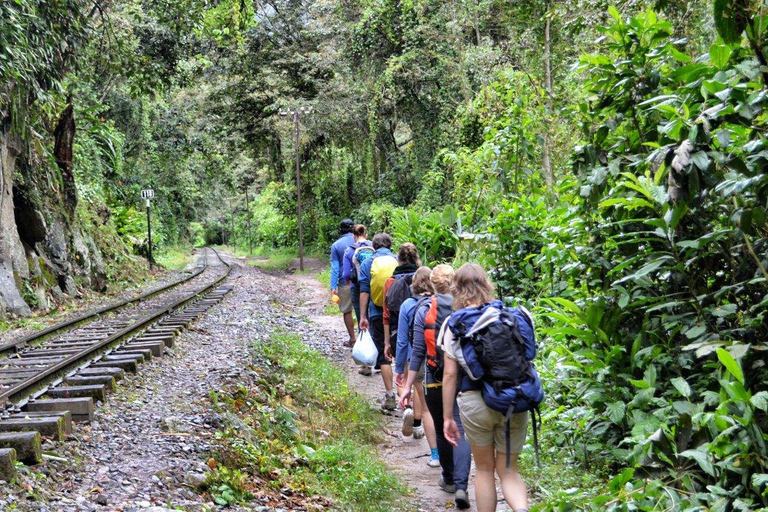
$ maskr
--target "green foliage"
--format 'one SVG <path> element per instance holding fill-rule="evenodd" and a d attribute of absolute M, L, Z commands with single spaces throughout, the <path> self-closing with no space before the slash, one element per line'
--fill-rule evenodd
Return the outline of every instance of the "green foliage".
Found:
<path fill-rule="evenodd" d="M 551 321 L 546 333 L 558 342 L 552 348 L 569 392 L 556 395 L 559 403 L 575 405 L 568 414 L 594 415 L 579 434 L 602 442 L 585 445 L 585 451 L 631 466 L 610 482 L 610 493 L 592 503 L 593 510 L 641 510 L 652 504 L 684 510 L 738 503 L 742 507 L 766 506 L 764 495 L 751 479 L 765 471 L 763 422 L 751 399 L 762 395 L 766 374 L 759 351 L 765 348 L 764 304 L 768 291 L 764 266 L 766 227 L 764 217 L 766 197 L 757 163 L 764 135 L 763 86 L 753 80 L 760 75 L 746 50 L 717 43 L 710 48 L 708 60 L 690 58 L 671 37 L 672 26 L 650 10 L 625 22 L 614 12 L 614 24 L 603 30 L 605 53 L 583 56 L 580 69 L 587 72 L 592 104 L 580 106 L 587 143 L 577 147 L 573 166 L 580 178 L 581 217 L 588 220 L 582 237 L 598 250 L 577 252 L 578 261 L 597 271 L 577 278 L 585 295 L 575 300 L 554 297 L 543 302 L 543 315 Z M 731 378 L 717 379 L 719 362 Z"/>
<path fill-rule="evenodd" d="M 220 505 L 247 500 L 254 476 L 267 480 L 269 488 L 281 490 L 288 488 L 297 493 L 333 497 L 343 509 L 379 511 L 399 509 L 399 498 L 404 490 L 401 483 L 389 473 L 376 456 L 373 444 L 379 436 L 380 417 L 363 399 L 350 390 L 340 370 L 331 365 L 322 355 L 306 346 L 298 335 L 275 333 L 266 341 L 254 347 L 262 374 L 258 387 L 248 388 L 242 386 L 213 396 L 218 408 L 225 408 L 230 426 L 218 435 L 222 442 L 216 458 L 219 462 L 209 481 L 209 490 Z"/>
<path fill-rule="evenodd" d="M 423 265 L 433 266 L 439 263 L 450 262 L 456 254 L 459 236 L 461 229 L 461 222 L 458 211 L 454 207 L 449 205 L 444 208 L 442 212 L 420 213 L 411 209 L 397 209 L 392 212 L 391 228 L 390 232 L 393 237 L 393 246 L 395 250 L 401 243 L 408 242 L 414 243 L 419 250 L 420 257 Z"/>

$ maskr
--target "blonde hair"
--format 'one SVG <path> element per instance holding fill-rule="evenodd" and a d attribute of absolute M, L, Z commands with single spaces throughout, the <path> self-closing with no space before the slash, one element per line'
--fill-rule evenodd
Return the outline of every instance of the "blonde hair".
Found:
<path fill-rule="evenodd" d="M 434 293 L 434 288 L 430 279 L 431 269 L 425 266 L 421 266 L 415 272 L 412 280 L 411 291 L 413 295 L 418 295 L 427 293 L 430 294 Z"/>
<path fill-rule="evenodd" d="M 444 294 L 451 294 L 451 286 L 454 279 L 454 271 L 453 267 L 447 264 L 438 264 L 432 271 L 431 276 L 431 280 L 437 293 Z"/>
<path fill-rule="evenodd" d="M 458 310 L 470 306 L 474 306 L 486 303 L 492 301 L 494 297 L 494 288 L 483 269 L 479 265 L 472 263 L 466 263 L 456 271 L 452 286 L 452 293 L 454 298 L 453 305 L 453 310 Z"/>

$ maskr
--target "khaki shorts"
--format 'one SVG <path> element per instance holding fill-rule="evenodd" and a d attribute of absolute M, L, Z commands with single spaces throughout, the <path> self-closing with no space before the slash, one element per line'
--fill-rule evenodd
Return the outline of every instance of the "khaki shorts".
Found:
<path fill-rule="evenodd" d="M 481 447 L 493 444 L 498 452 L 506 452 L 505 425 L 505 416 L 492 409 L 485 404 L 480 391 L 460 392 L 457 399 L 461 418 L 466 437 L 470 444 Z M 525 442 L 528 419 L 528 412 L 513 413 L 510 418 L 510 453 L 519 454 L 522 450 Z"/>
<path fill-rule="evenodd" d="M 350 286 L 347 285 L 343 286 L 339 286 L 337 290 L 338 295 L 340 299 L 339 306 L 340 311 L 345 314 L 353 311 L 353 307 L 351 299 Z"/>

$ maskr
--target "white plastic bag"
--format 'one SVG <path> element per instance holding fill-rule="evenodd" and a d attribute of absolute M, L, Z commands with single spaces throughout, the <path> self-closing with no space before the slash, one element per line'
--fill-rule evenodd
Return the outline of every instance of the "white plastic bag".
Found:
<path fill-rule="evenodd" d="M 358 332 L 357 340 L 352 349 L 352 358 L 358 365 L 369 366 L 375 366 L 378 358 L 378 351 L 368 330 Z"/>

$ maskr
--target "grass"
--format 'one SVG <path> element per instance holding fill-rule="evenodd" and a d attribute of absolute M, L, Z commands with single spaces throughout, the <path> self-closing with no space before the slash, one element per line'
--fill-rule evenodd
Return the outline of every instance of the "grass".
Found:
<path fill-rule="evenodd" d="M 260 359 L 261 380 L 258 389 L 241 387 L 214 397 L 220 406 L 238 415 L 226 414 L 232 424 L 220 435 L 220 450 L 216 456 L 219 465 L 207 482 L 208 490 L 217 503 L 224 504 L 247 501 L 256 490 L 271 489 L 278 493 L 287 488 L 321 507 L 373 512 L 402 510 L 408 503 L 401 498 L 407 491 L 403 483 L 388 471 L 377 456 L 376 443 L 380 440 L 381 418 L 365 399 L 351 391 L 342 372 L 330 364 L 321 354 L 305 345 L 296 334 L 274 333 L 267 341 L 254 347 L 256 359 Z"/>
<path fill-rule="evenodd" d="M 177 246 L 164 247 L 163 250 L 154 255 L 155 261 L 160 265 L 168 269 L 175 270 L 182 270 L 188 265 L 192 251 L 192 247 L 188 245 L 179 245 Z"/>

